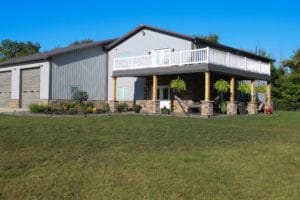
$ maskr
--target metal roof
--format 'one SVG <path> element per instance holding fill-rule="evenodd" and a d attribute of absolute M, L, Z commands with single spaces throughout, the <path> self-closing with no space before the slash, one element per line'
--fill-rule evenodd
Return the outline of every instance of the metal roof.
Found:
<path fill-rule="evenodd" d="M 222 50 L 225 50 L 234 54 L 241 55 L 251 58 L 260 60 L 268 62 L 275 62 L 275 60 L 265 57 L 257 55 L 253 53 L 242 50 L 241 50 L 227 46 L 222 44 L 211 42 L 202 38 L 198 36 L 192 36 L 179 33 L 159 28 L 143 24 L 141 24 L 141 25 L 137 27 L 123 36 L 111 43 L 106 46 L 106 50 L 110 50 L 116 46 L 129 38 L 140 31 L 144 29 L 150 30 L 161 33 L 169 35 L 183 39 L 188 40 L 190 40 L 195 43 L 199 43 Z"/>
<path fill-rule="evenodd" d="M 23 57 L 17 58 L 12 59 L 7 61 L 1 62 L 0 63 L 0 67 L 2 67 L 11 65 L 24 63 L 36 61 L 47 60 L 54 56 L 59 55 L 70 52 L 75 51 L 81 49 L 89 48 L 97 46 L 101 46 L 103 47 L 116 40 L 117 39 L 108 39 L 110 40 L 105 40 L 89 43 L 87 43 L 76 45 L 63 48 L 58 48 L 53 50 L 35 54 Z"/>

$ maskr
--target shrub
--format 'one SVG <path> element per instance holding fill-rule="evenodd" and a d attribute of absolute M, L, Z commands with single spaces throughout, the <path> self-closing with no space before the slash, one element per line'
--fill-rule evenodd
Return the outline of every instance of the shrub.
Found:
<path fill-rule="evenodd" d="M 40 105 L 38 104 L 30 104 L 29 108 L 30 112 L 36 113 L 40 112 Z"/>
<path fill-rule="evenodd" d="M 72 96 L 72 99 L 73 101 L 81 103 L 88 100 L 88 93 L 83 91 L 76 91 L 78 92 L 74 92 Z"/>
<path fill-rule="evenodd" d="M 121 104 L 118 104 L 116 108 L 117 112 L 121 113 L 120 112 L 128 111 L 128 104 L 124 103 L 119 103 Z"/>
<path fill-rule="evenodd" d="M 104 103 L 103 105 L 102 103 L 102 110 L 105 114 L 106 113 L 110 112 L 110 107 L 108 103 Z"/>
<path fill-rule="evenodd" d="M 221 104 L 221 111 L 222 113 L 226 113 L 227 109 L 227 105 L 225 101 L 224 100 Z"/>
<path fill-rule="evenodd" d="M 140 105 L 135 104 L 134 106 L 133 104 L 133 109 L 135 113 L 140 113 L 140 111 L 142 108 L 142 106 Z"/>
<path fill-rule="evenodd" d="M 29 107 L 30 112 L 37 113 L 49 113 L 53 111 L 52 107 L 48 105 L 47 105 L 31 104 Z"/>

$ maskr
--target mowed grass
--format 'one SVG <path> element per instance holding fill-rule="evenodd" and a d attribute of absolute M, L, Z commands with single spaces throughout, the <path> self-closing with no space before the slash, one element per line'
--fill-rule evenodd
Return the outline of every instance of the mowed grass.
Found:
<path fill-rule="evenodd" d="M 280 112 L 270 116 L 248 116 L 204 119 L 135 115 L 127 115 L 98 117 L 60 118 L 17 116 L 10 116 L 0 115 L 0 199 L 300 199 L 300 112 Z"/>

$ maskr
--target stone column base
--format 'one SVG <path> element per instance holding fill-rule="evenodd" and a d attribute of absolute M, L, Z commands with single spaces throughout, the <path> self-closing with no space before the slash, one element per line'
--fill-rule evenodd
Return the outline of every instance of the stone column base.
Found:
<path fill-rule="evenodd" d="M 227 102 L 227 115 L 237 115 L 237 102 Z"/>
<path fill-rule="evenodd" d="M 136 100 L 136 104 L 141 105 L 142 107 L 142 108 L 141 112 L 144 113 L 160 113 L 159 102 L 160 101 L 146 100 Z"/>
<path fill-rule="evenodd" d="M 266 108 L 272 108 L 272 103 L 270 103 L 266 102 L 265 107 Z"/>
<path fill-rule="evenodd" d="M 215 101 L 201 101 L 201 115 L 205 116 L 209 116 L 213 115 L 213 102 Z"/>
<path fill-rule="evenodd" d="M 10 102 L 10 108 L 15 109 L 16 109 L 20 108 L 20 104 L 19 101 L 20 103 L 19 99 L 11 99 Z"/>
<path fill-rule="evenodd" d="M 119 103 L 119 101 L 109 101 L 108 103 L 110 108 L 110 112 L 116 112 L 116 108 Z"/>
<path fill-rule="evenodd" d="M 248 114 L 252 115 L 257 114 L 257 103 L 253 103 L 249 102 L 247 105 L 247 108 Z"/>

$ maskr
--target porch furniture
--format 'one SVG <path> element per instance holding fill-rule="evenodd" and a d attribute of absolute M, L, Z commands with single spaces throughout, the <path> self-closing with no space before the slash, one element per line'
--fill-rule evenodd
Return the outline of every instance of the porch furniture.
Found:
<path fill-rule="evenodd" d="M 238 114 L 247 114 L 247 106 L 245 102 L 239 102 L 237 106 L 238 110 Z"/>
<path fill-rule="evenodd" d="M 171 109 L 171 101 L 169 100 L 161 100 L 159 101 L 160 107 L 160 109 L 166 108 L 167 109 Z"/>
<path fill-rule="evenodd" d="M 257 112 L 260 113 L 264 113 L 264 109 L 265 107 L 264 103 L 260 102 L 257 108 Z"/>
<path fill-rule="evenodd" d="M 192 112 L 194 110 L 198 110 L 200 114 L 201 105 L 202 104 L 198 103 L 189 104 L 184 101 L 177 96 L 175 94 L 175 98 L 178 102 L 182 109 L 185 113 L 186 115 L 186 113 L 182 105 L 186 106 L 188 108 L 188 112 Z"/>

